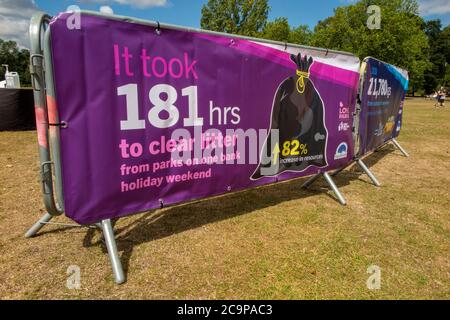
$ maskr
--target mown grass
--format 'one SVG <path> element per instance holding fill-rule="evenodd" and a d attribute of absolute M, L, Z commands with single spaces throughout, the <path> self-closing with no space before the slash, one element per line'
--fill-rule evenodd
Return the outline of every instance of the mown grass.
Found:
<path fill-rule="evenodd" d="M 99 233 L 92 230 L 47 226 L 37 238 L 26 240 L 22 234 L 44 213 L 41 201 L 35 132 L 0 132 L 0 298 L 49 299 L 61 298 L 138 299 L 352 299 L 450 299 L 450 127 L 450 109 L 433 109 L 433 101 L 414 99 L 406 102 L 404 128 L 399 140 L 412 156 L 406 159 L 390 145 L 365 159 L 384 186 L 376 189 L 357 168 L 351 168 L 337 177 L 336 181 L 349 203 L 345 208 L 335 202 L 324 181 L 319 181 L 308 192 L 301 189 L 302 179 L 121 219 L 116 226 L 119 250 L 128 276 L 127 284 L 120 286 L 114 284 L 107 255 Z M 381 289 L 373 291 L 367 288 L 367 268 L 372 265 L 380 266 L 382 273 Z M 77 264 L 81 269 L 81 290 L 66 289 L 67 268 Z M 62 217 L 56 221 L 69 222 Z"/>

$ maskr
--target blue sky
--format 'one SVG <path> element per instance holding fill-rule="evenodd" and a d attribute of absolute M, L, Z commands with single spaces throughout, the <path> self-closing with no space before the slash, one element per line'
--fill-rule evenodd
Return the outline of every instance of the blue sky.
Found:
<path fill-rule="evenodd" d="M 108 5 L 117 14 L 125 15 L 192 27 L 199 27 L 201 7 L 208 0 L 98 0 L 61 0 L 57 1 L 53 0 L 35 0 L 38 7 L 52 14 L 63 11 L 71 4 L 75 4 L 84 9 L 98 10 L 103 5 Z M 270 19 L 281 17 L 287 17 L 291 25 L 307 24 L 312 28 L 316 25 L 318 21 L 332 15 L 334 8 L 351 3 L 353 0 L 269 0 L 271 8 Z M 433 18 L 440 17 L 447 25 L 450 21 L 450 0 L 422 0 L 422 7 L 424 12 L 425 18 Z M 444 12 L 441 15 L 429 14 L 436 12 Z M 441 6 L 444 8 L 437 8 Z"/>
<path fill-rule="evenodd" d="M 170 0 L 168 5 L 143 8 L 135 7 L 128 5 L 122 5 L 115 3 L 117 1 L 104 1 L 103 5 L 106 4 L 112 8 L 116 14 L 126 15 L 136 17 L 192 27 L 200 27 L 201 8 L 208 0 Z M 345 1 L 339 0 L 271 0 L 270 5 L 272 9 L 270 13 L 270 19 L 283 16 L 288 18 L 291 25 L 307 24 L 312 28 L 320 20 L 333 14 L 333 8 L 345 4 Z M 64 0 L 59 1 L 49 0 L 35 0 L 39 7 L 53 14 L 59 11 L 65 10 L 67 6 L 74 3 L 74 1 Z M 82 8 L 94 10 L 99 10 L 102 1 L 77 1 L 76 4 Z"/>
<path fill-rule="evenodd" d="M 98 11 L 102 7 L 117 14 L 191 27 L 200 27 L 201 8 L 208 0 L 0 0 L 0 38 L 17 41 L 21 47 L 28 47 L 28 30 L 30 18 L 36 11 L 44 11 L 52 15 L 65 11 L 71 5 L 77 5 L 83 9 Z M 301 24 L 306 24 L 312 29 L 318 22 L 332 15 L 334 8 L 353 3 L 357 0 L 269 0 L 271 10 L 269 19 L 272 20 L 278 17 L 287 17 L 292 26 L 297 26 Z M 445 26 L 450 23 L 450 0 L 418 0 L 420 4 L 420 13 L 425 19 L 440 18 Z"/>

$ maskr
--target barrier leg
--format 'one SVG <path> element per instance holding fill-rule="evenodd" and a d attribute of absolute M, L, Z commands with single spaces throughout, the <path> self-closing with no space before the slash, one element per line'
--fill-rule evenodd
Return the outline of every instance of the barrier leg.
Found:
<path fill-rule="evenodd" d="M 409 157 L 409 155 L 396 140 L 397 139 L 393 139 L 390 141 L 392 141 L 394 145 L 398 148 L 405 157 Z"/>
<path fill-rule="evenodd" d="M 315 174 L 317 175 L 313 176 L 306 181 L 302 186 L 302 188 L 306 189 L 310 187 L 321 175 L 322 174 Z"/>
<path fill-rule="evenodd" d="M 331 188 L 335 194 L 341 204 L 345 206 L 346 205 L 346 201 L 342 194 L 341 194 L 339 190 L 330 176 L 326 171 L 323 175 L 328 184 Z"/>
<path fill-rule="evenodd" d="M 103 232 L 105 240 L 112 267 L 113 274 L 115 278 L 115 282 L 118 284 L 122 284 L 125 282 L 125 278 L 122 265 L 119 257 L 116 243 L 114 233 L 110 219 L 101 221 L 101 225 Z"/>
<path fill-rule="evenodd" d="M 364 163 L 361 159 L 358 159 L 357 162 L 358 164 L 361 168 L 369 177 L 375 186 L 380 187 L 381 187 L 381 185 L 375 176 Z"/>
<path fill-rule="evenodd" d="M 45 225 L 46 224 L 54 217 L 48 213 L 47 213 L 37 222 L 26 232 L 25 237 L 28 238 L 34 237 Z"/>

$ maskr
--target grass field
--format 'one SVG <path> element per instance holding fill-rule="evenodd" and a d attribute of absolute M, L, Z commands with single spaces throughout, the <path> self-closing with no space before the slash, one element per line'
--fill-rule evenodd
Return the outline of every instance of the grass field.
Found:
<path fill-rule="evenodd" d="M 354 167 L 338 176 L 336 181 L 348 201 L 348 206 L 342 207 L 333 198 L 324 181 L 320 180 L 308 192 L 301 189 L 302 179 L 121 219 L 116 226 L 119 250 L 129 280 L 122 287 L 114 284 L 108 257 L 99 232 L 95 230 L 46 226 L 38 237 L 26 240 L 22 235 L 43 213 L 35 132 L 0 132 L 0 299 L 90 298 L 109 299 L 338 299 L 450 299 L 450 109 L 433 109 L 433 101 L 414 99 L 406 102 L 404 125 L 399 141 L 412 156 L 407 159 L 390 145 L 365 160 L 383 185 L 380 189 L 372 186 L 368 178 Z M 81 290 L 70 290 L 66 288 L 67 270 L 72 264 L 81 267 Z M 373 264 L 381 268 L 381 290 L 369 290 L 366 285 L 368 277 L 367 268 Z M 61 216 L 54 221 L 70 222 Z"/>

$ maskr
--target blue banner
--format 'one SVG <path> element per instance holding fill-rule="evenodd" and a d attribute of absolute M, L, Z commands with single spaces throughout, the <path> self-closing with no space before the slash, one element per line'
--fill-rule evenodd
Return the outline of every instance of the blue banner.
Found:
<path fill-rule="evenodd" d="M 373 58 L 366 58 L 364 61 L 366 65 L 364 76 L 364 81 L 361 94 L 360 133 L 360 142 L 359 155 L 361 156 L 370 152 L 376 149 L 384 144 L 388 141 L 399 136 L 402 125 L 403 106 L 408 86 L 409 79 L 407 72 L 399 68 Z"/>

